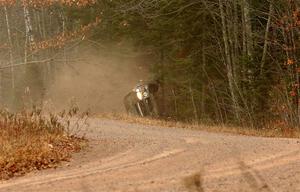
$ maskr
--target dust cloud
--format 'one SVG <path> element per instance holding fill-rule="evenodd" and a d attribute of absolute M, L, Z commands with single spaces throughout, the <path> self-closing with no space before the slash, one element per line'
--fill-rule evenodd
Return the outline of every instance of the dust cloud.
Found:
<path fill-rule="evenodd" d="M 138 54 L 126 53 L 122 53 L 119 51 L 112 51 L 109 49 L 102 49 L 98 50 L 94 48 L 86 47 L 77 50 L 77 55 L 68 55 L 70 62 L 61 64 L 56 71 L 54 82 L 49 85 L 45 96 L 45 100 L 50 102 L 55 108 L 55 110 L 61 110 L 67 108 L 70 104 L 71 101 L 75 101 L 81 110 L 89 110 L 94 113 L 119 113 L 125 111 L 123 104 L 123 97 L 136 85 L 139 80 L 147 80 L 149 77 L 149 70 L 145 61 L 145 57 Z"/>

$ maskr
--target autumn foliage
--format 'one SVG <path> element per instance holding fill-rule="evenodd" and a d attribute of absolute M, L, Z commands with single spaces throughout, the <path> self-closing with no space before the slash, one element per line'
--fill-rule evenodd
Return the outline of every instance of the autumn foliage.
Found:
<path fill-rule="evenodd" d="M 30 46 L 30 50 L 33 51 L 37 51 L 46 49 L 51 48 L 60 48 L 64 47 L 66 43 L 69 43 L 73 41 L 77 40 L 78 37 L 84 38 L 84 35 L 88 33 L 91 29 L 97 26 L 101 21 L 99 18 L 96 18 L 96 21 L 87 25 L 83 26 L 76 30 L 71 32 L 63 32 L 51 38 L 52 39 L 45 40 L 38 42 L 32 42 Z"/>
<path fill-rule="evenodd" d="M 71 31 L 65 31 L 52 37 L 51 38 L 51 39 L 44 40 L 37 42 L 31 42 L 31 44 L 27 47 L 32 51 L 36 51 L 43 50 L 49 48 L 62 48 L 67 43 L 75 40 L 76 38 L 84 36 L 87 32 L 100 23 L 100 19 L 96 18 L 94 22 L 84 26 L 82 26 L 78 29 L 74 31 L 70 32 Z M 28 7 L 39 8 L 51 7 L 52 6 L 59 5 L 67 7 L 84 8 L 82 7 L 90 6 L 96 3 L 96 0 L 41 0 L 22 0 L 21 2 L 22 6 Z M 15 0 L 0 0 L 0 6 L 13 6 L 17 5 L 17 1 Z M 5 45 L 0 45 L 0 49 L 3 48 L 1 49 L 7 48 L 7 45 L 3 44 Z"/>

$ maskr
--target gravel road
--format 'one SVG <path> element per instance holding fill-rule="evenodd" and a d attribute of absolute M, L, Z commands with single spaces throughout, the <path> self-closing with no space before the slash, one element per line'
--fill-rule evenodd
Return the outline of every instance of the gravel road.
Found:
<path fill-rule="evenodd" d="M 228 191 L 232 192 L 255 191 L 277 192 L 281 191 L 300 192 L 300 140 L 250 137 L 225 134 L 213 133 L 176 128 L 164 128 L 130 124 L 119 121 L 96 119 L 92 119 L 88 128 L 84 132 L 90 140 L 90 146 L 85 150 L 75 155 L 71 162 L 64 163 L 62 167 L 57 169 L 31 173 L 25 176 L 0 183 L 0 192 L 21 192 L 25 191 L 32 192 L 36 191 L 43 192 L 66 192 L 80 191 L 85 192 L 118 191 L 134 192 L 151 191 L 200 191 L 208 191 L 217 192 Z"/>

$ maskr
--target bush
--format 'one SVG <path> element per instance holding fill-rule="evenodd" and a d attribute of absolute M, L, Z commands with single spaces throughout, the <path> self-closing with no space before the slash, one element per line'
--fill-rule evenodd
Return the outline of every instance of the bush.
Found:
<path fill-rule="evenodd" d="M 80 138 L 70 134 L 70 123 L 77 113 L 77 109 L 72 109 L 67 112 L 64 112 L 57 115 L 53 114 L 42 114 L 41 110 L 36 109 L 30 112 L 26 111 L 18 113 L 11 113 L 7 111 L 0 111 L 0 180 L 8 179 L 14 176 L 19 176 L 24 174 L 29 171 L 57 167 L 58 163 L 62 161 L 68 161 L 70 158 L 72 153 L 80 150 L 85 142 L 85 138 Z"/>

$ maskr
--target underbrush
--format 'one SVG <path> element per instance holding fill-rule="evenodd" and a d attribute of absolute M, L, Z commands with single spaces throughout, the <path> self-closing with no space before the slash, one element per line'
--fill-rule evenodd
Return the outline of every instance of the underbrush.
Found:
<path fill-rule="evenodd" d="M 16 176 L 24 175 L 26 173 L 35 170 L 39 170 L 49 168 L 55 168 L 62 161 L 69 161 L 72 153 L 77 152 L 86 144 L 85 138 L 80 138 L 71 133 L 70 126 L 74 126 L 73 120 L 79 110 L 74 108 L 59 114 L 42 114 L 42 110 L 34 110 L 30 112 L 26 111 L 18 113 L 11 113 L 7 111 L 0 111 L 0 180 L 4 180 Z M 87 117 L 81 116 L 82 120 Z"/>
<path fill-rule="evenodd" d="M 273 126 L 269 124 L 262 128 L 238 127 L 238 126 L 210 124 L 205 124 L 193 122 L 182 122 L 171 120 L 158 119 L 148 118 L 143 118 L 135 116 L 124 114 L 118 114 L 109 113 L 97 115 L 97 117 L 117 120 L 121 120 L 129 123 L 140 124 L 152 126 L 157 126 L 175 128 L 183 128 L 187 129 L 200 130 L 210 132 L 219 132 L 224 133 L 244 135 L 251 136 L 266 137 L 289 138 L 300 138 L 300 129 L 283 126 Z"/>

